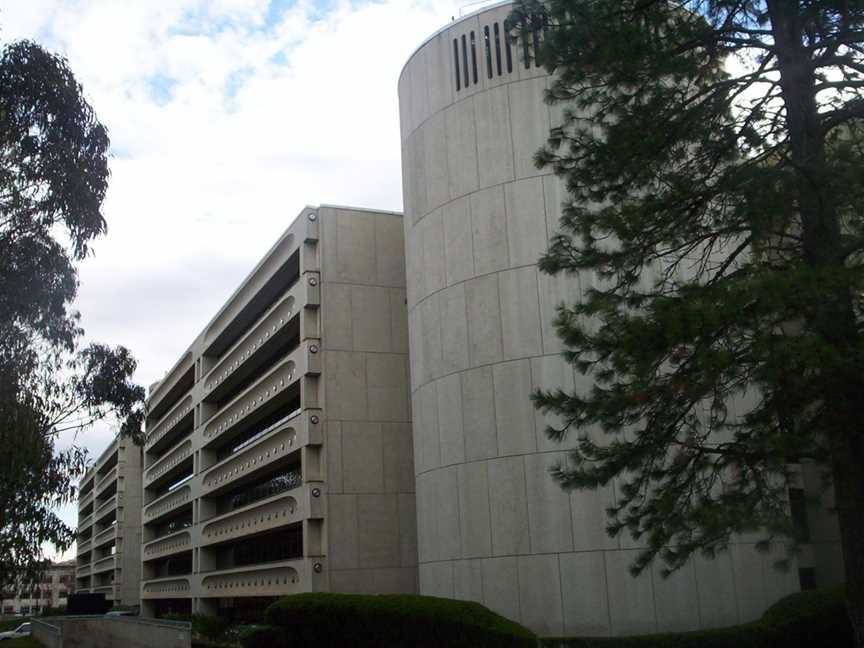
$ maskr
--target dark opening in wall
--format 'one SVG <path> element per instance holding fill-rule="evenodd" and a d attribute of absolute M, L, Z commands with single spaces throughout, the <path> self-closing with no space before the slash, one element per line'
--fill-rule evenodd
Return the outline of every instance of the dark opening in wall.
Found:
<path fill-rule="evenodd" d="M 507 70 L 508 74 L 513 72 L 513 64 L 511 36 L 509 34 L 505 34 L 504 37 L 505 46 L 506 62 Z"/>
<path fill-rule="evenodd" d="M 789 495 L 790 511 L 793 525 L 797 533 L 799 542 L 810 542 L 810 531 L 806 503 L 806 495 L 804 490 L 799 488 L 788 488 Z"/>
<path fill-rule="evenodd" d="M 534 52 L 534 56 L 535 66 L 539 66 L 538 52 L 540 47 L 541 29 L 541 17 L 538 15 L 534 15 L 533 18 L 532 41 Z"/>
<path fill-rule="evenodd" d="M 490 31 L 489 26 L 484 26 L 484 44 L 486 64 L 487 76 L 489 79 L 493 78 L 492 56 L 491 53 Z"/>
<path fill-rule="evenodd" d="M 811 567 L 806 567 L 798 569 L 799 577 L 799 585 L 801 590 L 804 591 L 816 589 L 817 585 L 815 571 L 815 569 Z"/>
<path fill-rule="evenodd" d="M 465 87 L 467 88 L 469 84 L 469 73 L 468 60 L 467 39 L 464 33 L 461 38 L 463 65 Z"/>
<path fill-rule="evenodd" d="M 461 88 L 461 79 L 459 61 L 459 54 L 458 39 L 453 39 L 454 59 L 454 67 L 455 73 L 456 87 L 457 93 Z"/>
<path fill-rule="evenodd" d="M 471 30 L 470 35 L 471 51 L 472 73 L 473 83 L 476 84 L 478 83 L 478 69 L 477 65 L 476 44 L 475 32 Z"/>
<path fill-rule="evenodd" d="M 521 39 L 522 43 L 523 56 L 525 69 L 530 69 L 531 56 L 530 49 L 530 45 L 528 39 L 523 36 Z"/>
<path fill-rule="evenodd" d="M 495 44 L 496 64 L 497 72 L 498 76 L 502 76 L 502 60 L 500 38 L 500 32 L 499 23 L 495 22 L 493 27 Z"/>

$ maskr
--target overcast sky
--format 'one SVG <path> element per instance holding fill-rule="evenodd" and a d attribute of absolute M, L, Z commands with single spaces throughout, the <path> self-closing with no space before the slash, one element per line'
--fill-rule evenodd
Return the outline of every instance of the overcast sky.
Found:
<path fill-rule="evenodd" d="M 0 42 L 29 38 L 65 56 L 111 138 L 111 181 L 104 208 L 109 234 L 94 245 L 95 254 L 81 265 L 78 307 L 88 339 L 128 346 L 140 362 L 136 380 L 146 386 L 163 376 L 255 264 L 306 204 L 328 203 L 396 210 L 402 209 L 397 83 L 402 66 L 420 42 L 455 17 L 491 3 L 449 0 L 0 0 Z M 112 431 L 100 428 L 78 438 L 95 459 L 110 441 Z M 75 506 L 62 510 L 67 523 L 76 524 Z"/>

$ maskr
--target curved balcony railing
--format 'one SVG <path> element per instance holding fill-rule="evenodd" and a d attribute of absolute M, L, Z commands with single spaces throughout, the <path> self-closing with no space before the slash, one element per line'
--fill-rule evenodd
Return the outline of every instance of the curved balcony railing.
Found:
<path fill-rule="evenodd" d="M 107 543 L 116 539 L 117 535 L 117 525 L 115 524 L 111 526 L 111 527 L 100 532 L 95 535 L 93 541 L 93 547 L 97 548 Z"/>
<path fill-rule="evenodd" d="M 185 439 L 179 443 L 164 455 L 147 470 L 145 478 L 145 486 L 149 486 L 169 474 L 186 460 L 192 457 L 192 443 L 191 439 Z"/>
<path fill-rule="evenodd" d="M 250 535 L 257 534 L 299 522 L 313 516 L 311 510 L 321 508 L 312 504 L 311 499 L 317 504 L 321 499 L 321 485 L 312 486 L 306 485 L 217 517 L 206 522 L 202 528 L 200 545 L 204 546 L 231 541 Z"/>
<path fill-rule="evenodd" d="M 115 585 L 108 585 L 106 586 L 101 586 L 93 588 L 93 593 L 101 593 L 105 594 L 106 600 L 113 600 L 115 597 Z"/>
<path fill-rule="evenodd" d="M 183 356 L 170 371 L 168 375 L 155 387 L 148 397 L 147 403 L 150 411 L 158 410 L 159 406 L 164 398 L 173 391 L 178 384 L 188 373 L 194 366 L 192 353 L 187 351 Z"/>
<path fill-rule="evenodd" d="M 97 507 L 94 513 L 94 521 L 98 520 L 117 507 L 118 503 L 118 495 L 114 494 L 107 500 Z"/>
<path fill-rule="evenodd" d="M 265 567 L 257 566 L 238 568 L 203 574 L 201 592 L 204 597 L 280 596 L 310 590 L 310 584 L 306 582 L 309 573 L 308 560 L 299 560 L 273 564 Z"/>
<path fill-rule="evenodd" d="M 299 281 L 282 299 L 261 317 L 258 321 L 217 363 L 204 378 L 205 395 L 209 395 L 222 386 L 231 383 L 233 378 L 256 353 L 281 331 L 285 329 L 297 314 L 298 306 L 302 307 L 302 291 L 305 287 L 305 283 Z"/>
<path fill-rule="evenodd" d="M 118 472 L 118 466 L 115 465 L 104 475 L 100 478 L 96 485 L 96 489 L 97 496 L 103 492 L 114 481 L 116 481 Z"/>
<path fill-rule="evenodd" d="M 246 479 L 284 459 L 300 448 L 297 429 L 287 422 L 248 447 L 227 458 L 206 472 L 202 481 L 202 494 L 212 494 L 226 489 L 239 480 Z M 299 420 L 295 416 L 292 421 Z"/>
<path fill-rule="evenodd" d="M 159 539 L 146 544 L 143 549 L 143 560 L 151 560 L 191 550 L 191 534 L 184 530 Z"/>
<path fill-rule="evenodd" d="M 243 422 L 280 395 L 297 380 L 299 375 L 298 366 L 306 366 L 302 359 L 307 350 L 304 344 L 289 354 L 286 358 L 244 391 L 208 421 L 204 429 L 204 443 L 211 443 L 232 430 L 241 427 Z M 317 355 L 319 347 L 315 345 Z"/>
<path fill-rule="evenodd" d="M 116 565 L 116 555 L 112 555 L 93 562 L 92 573 L 95 574 L 113 570 Z"/>
<path fill-rule="evenodd" d="M 187 394 L 148 432 L 145 450 L 148 450 L 154 446 L 178 425 L 182 421 L 193 412 L 192 398 L 192 394 Z"/>
<path fill-rule="evenodd" d="M 90 503 L 93 501 L 94 495 L 94 491 L 92 488 L 84 495 L 79 497 L 78 505 L 79 511 L 86 507 Z"/>
<path fill-rule="evenodd" d="M 141 598 L 181 598 L 190 596 L 190 584 L 188 578 L 168 577 L 170 578 L 154 579 L 142 582 Z"/>
<path fill-rule="evenodd" d="M 187 485 L 166 494 L 155 500 L 145 507 L 145 511 L 144 516 L 145 522 L 152 522 L 170 513 L 191 502 L 191 488 Z"/>

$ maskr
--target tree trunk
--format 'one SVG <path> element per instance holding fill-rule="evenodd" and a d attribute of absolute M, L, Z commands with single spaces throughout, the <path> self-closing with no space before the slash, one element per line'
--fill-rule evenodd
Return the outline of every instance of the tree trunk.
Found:
<path fill-rule="evenodd" d="M 833 201 L 825 149 L 825 133 L 817 107 L 814 69 L 811 53 L 805 45 L 805 36 L 801 13 L 801 3 L 788 0 L 767 0 L 774 38 L 789 139 L 791 162 L 797 176 L 797 196 L 802 228 L 804 263 L 816 269 L 842 272 L 845 264 L 840 221 Z M 860 404 L 864 388 L 864 369 L 853 362 L 830 368 L 823 377 L 822 399 L 828 405 L 824 431 L 832 447 L 832 467 L 845 569 L 848 608 L 857 648 L 864 648 L 864 437 L 860 430 L 864 415 L 864 405 Z M 860 346 L 858 327 L 852 300 L 852 286 L 840 281 L 826 287 L 807 318 L 807 328 L 838 352 L 838 358 L 857 359 Z"/>

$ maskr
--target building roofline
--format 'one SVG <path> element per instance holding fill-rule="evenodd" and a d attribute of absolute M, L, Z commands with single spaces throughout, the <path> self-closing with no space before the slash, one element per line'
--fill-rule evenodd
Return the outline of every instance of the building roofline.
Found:
<path fill-rule="evenodd" d="M 421 49 L 441 34 L 446 31 L 462 22 L 470 19 L 484 12 L 510 4 L 514 4 L 515 0 L 500 0 L 484 6 L 454 20 L 437 30 L 418 45 L 409 56 L 401 69 L 397 82 L 401 84 L 401 80 L 408 65 Z"/>

